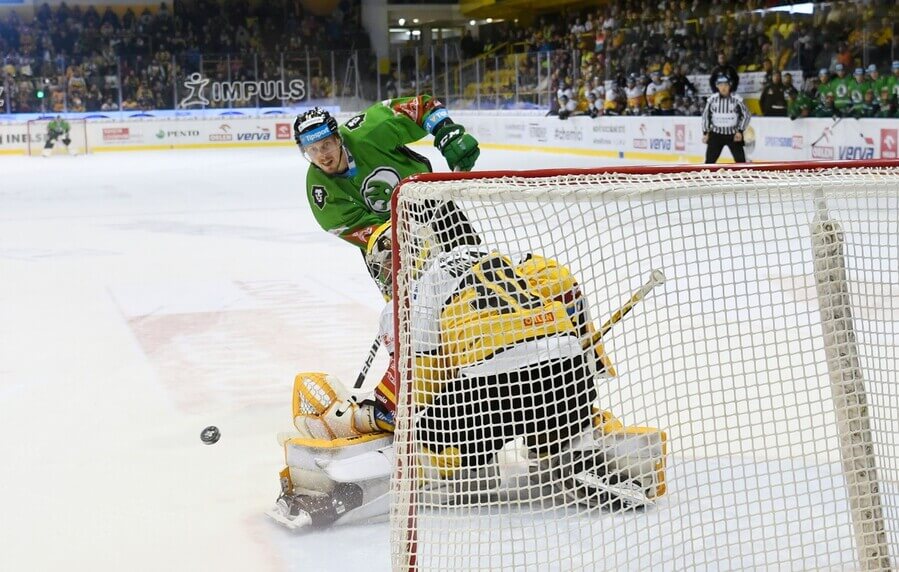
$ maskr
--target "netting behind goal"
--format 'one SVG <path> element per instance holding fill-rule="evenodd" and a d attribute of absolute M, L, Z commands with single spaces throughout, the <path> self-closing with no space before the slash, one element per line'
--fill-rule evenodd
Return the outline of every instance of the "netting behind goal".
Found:
<path fill-rule="evenodd" d="M 68 149 L 63 142 L 63 136 L 58 138 L 51 151 L 51 155 L 57 155 L 72 154 L 81 155 L 91 152 L 88 143 L 87 126 L 86 119 L 65 119 L 70 128 L 69 135 L 70 143 Z M 27 121 L 28 143 L 28 156 L 39 156 L 43 153 L 48 136 L 48 126 L 51 119 L 37 119 Z"/>
<path fill-rule="evenodd" d="M 678 570 L 690 569 L 883 570 L 899 567 L 899 169 L 896 162 L 877 165 L 774 166 L 726 170 L 628 168 L 574 173 L 489 173 L 477 175 L 428 175 L 402 185 L 394 197 L 394 272 L 399 406 L 396 431 L 397 463 L 391 518 L 393 566 L 396 570 Z"/>

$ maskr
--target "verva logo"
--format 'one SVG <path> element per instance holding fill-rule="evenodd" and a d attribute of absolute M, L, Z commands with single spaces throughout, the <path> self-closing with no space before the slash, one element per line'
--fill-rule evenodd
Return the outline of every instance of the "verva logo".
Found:
<path fill-rule="evenodd" d="M 680 151 L 685 151 L 686 147 L 686 140 L 685 125 L 681 124 L 675 124 L 675 150 Z"/>
<path fill-rule="evenodd" d="M 276 123 L 276 139 L 281 140 L 286 140 L 292 138 L 292 129 L 290 124 L 284 123 Z"/>
<path fill-rule="evenodd" d="M 897 133 L 899 130 L 895 129 L 880 129 L 880 157 L 886 159 L 894 159 L 899 158 L 897 154 Z"/>
<path fill-rule="evenodd" d="M 271 139 L 270 129 L 257 126 L 258 131 L 254 132 L 240 133 L 237 134 L 237 141 L 267 141 Z"/>

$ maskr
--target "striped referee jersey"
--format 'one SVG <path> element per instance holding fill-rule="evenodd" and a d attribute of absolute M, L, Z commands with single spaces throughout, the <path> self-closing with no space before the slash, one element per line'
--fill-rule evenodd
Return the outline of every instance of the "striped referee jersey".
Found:
<path fill-rule="evenodd" d="M 709 97 L 702 115 L 702 130 L 703 134 L 711 132 L 719 134 L 730 135 L 745 131 L 749 124 L 751 115 L 742 98 L 734 93 L 725 97 L 717 93 Z"/>

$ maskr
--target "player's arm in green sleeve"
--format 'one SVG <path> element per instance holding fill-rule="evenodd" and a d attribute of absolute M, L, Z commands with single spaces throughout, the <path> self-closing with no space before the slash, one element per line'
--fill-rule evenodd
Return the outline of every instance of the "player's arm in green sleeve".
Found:
<path fill-rule="evenodd" d="M 364 251 L 371 233 L 387 219 L 373 213 L 355 201 L 342 197 L 339 191 L 317 181 L 307 181 L 307 195 L 312 213 L 319 224 L 324 230 L 350 243 Z"/>
<path fill-rule="evenodd" d="M 439 100 L 428 95 L 420 95 L 411 97 L 398 98 L 375 104 L 365 114 L 372 113 L 373 117 L 383 118 L 375 128 L 378 132 L 387 131 L 394 137 L 395 146 L 404 145 L 421 139 L 429 133 L 434 136 L 434 144 L 441 152 L 452 170 L 468 171 L 472 169 L 479 155 L 478 143 L 475 138 L 466 132 L 464 126 L 453 122 L 448 112 Z"/>

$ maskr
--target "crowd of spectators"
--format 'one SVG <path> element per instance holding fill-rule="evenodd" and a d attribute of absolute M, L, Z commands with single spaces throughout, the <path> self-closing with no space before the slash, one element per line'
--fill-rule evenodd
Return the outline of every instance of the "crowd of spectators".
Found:
<path fill-rule="evenodd" d="M 696 89 L 696 75 L 711 80 L 722 73 L 731 76 L 734 89 L 742 72 L 764 72 L 764 88 L 772 84 L 775 72 L 798 69 L 805 78 L 814 78 L 822 67 L 835 74 L 838 63 L 847 69 L 871 65 L 884 71 L 899 54 L 893 28 L 899 17 L 899 3 L 887 0 L 816 2 L 812 15 L 769 10 L 775 5 L 789 2 L 754 0 L 743 2 L 684 0 L 628 0 L 592 7 L 569 10 L 553 16 L 540 17 L 533 26 L 519 25 L 518 21 L 506 21 L 482 29 L 480 41 L 463 40 L 465 55 L 472 56 L 502 47 L 518 52 L 518 85 L 508 86 L 506 92 L 549 94 L 551 113 L 616 114 L 698 114 L 703 106 L 701 95 L 710 91 Z M 816 81 L 809 81 L 794 88 L 813 97 L 818 93 Z"/>
<path fill-rule="evenodd" d="M 811 15 L 771 11 L 772 6 L 786 3 L 773 0 L 626 0 L 544 14 L 528 25 L 512 19 L 481 27 L 477 36 L 466 30 L 459 43 L 460 68 L 454 88 L 458 106 L 476 99 L 502 106 L 528 100 L 561 115 L 696 115 L 701 112 L 706 83 L 724 73 L 736 91 L 741 73 L 764 73 L 760 105 L 765 115 L 815 115 L 829 113 L 827 94 L 833 92 L 836 112 L 858 116 L 888 113 L 897 106 L 894 84 L 885 85 L 871 67 L 892 78 L 889 62 L 899 58 L 893 22 L 899 21 L 899 3 L 888 0 L 817 2 Z M 105 111 L 174 108 L 184 94 L 184 79 L 196 71 L 212 81 L 272 80 L 287 77 L 306 77 L 308 98 L 316 100 L 339 95 L 348 55 L 340 50 L 353 50 L 365 59 L 355 63 L 362 76 L 377 77 L 376 65 L 361 20 L 361 0 L 342 0 L 331 14 L 317 17 L 292 0 L 253 2 L 246 0 L 177 0 L 136 11 L 129 7 L 38 6 L 29 22 L 10 12 L 0 19 L 0 83 L 13 112 Z M 423 50 L 414 61 L 411 51 L 383 77 L 384 95 L 403 95 L 407 90 L 433 89 L 443 83 L 428 75 L 412 80 L 409 70 L 442 69 L 429 64 Z M 257 106 L 258 100 L 210 105 Z M 804 80 L 795 82 L 785 70 L 800 71 Z M 852 81 L 867 88 L 852 92 Z"/>
<path fill-rule="evenodd" d="M 137 13 L 131 7 L 102 8 L 60 5 L 51 9 L 46 3 L 36 8 L 33 19 L 27 21 L 12 11 L 0 19 L 0 81 L 13 112 L 60 111 L 93 111 L 174 108 L 184 78 L 198 71 L 214 81 L 280 79 L 283 73 L 304 78 L 311 69 L 310 97 L 328 97 L 332 92 L 330 51 L 340 49 L 367 50 L 370 40 L 361 25 L 360 0 L 342 0 L 329 16 L 320 16 L 304 11 L 301 3 L 287 0 L 259 2 L 244 0 L 175 0 L 171 7 L 164 1 L 153 10 L 146 8 Z"/>

